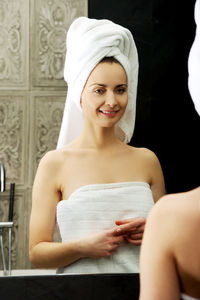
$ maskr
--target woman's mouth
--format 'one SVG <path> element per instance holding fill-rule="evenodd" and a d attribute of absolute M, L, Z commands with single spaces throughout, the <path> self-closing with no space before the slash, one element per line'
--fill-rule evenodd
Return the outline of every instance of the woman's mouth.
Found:
<path fill-rule="evenodd" d="M 115 111 L 115 110 L 110 111 L 112 110 L 99 110 L 101 114 L 102 114 L 107 117 L 115 117 L 117 113 L 119 110 Z"/>

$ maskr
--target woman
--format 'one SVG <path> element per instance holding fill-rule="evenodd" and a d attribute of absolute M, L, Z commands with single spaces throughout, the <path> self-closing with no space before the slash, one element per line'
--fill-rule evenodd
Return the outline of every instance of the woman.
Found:
<path fill-rule="evenodd" d="M 59 268 L 58 272 L 83 273 L 138 272 L 139 247 L 141 243 L 146 217 L 154 202 L 165 193 L 164 180 L 160 164 L 155 154 L 148 149 L 131 147 L 127 145 L 132 136 L 134 127 L 136 93 L 137 85 L 138 63 L 136 47 L 132 36 L 129 30 L 108 20 L 97 20 L 81 17 L 74 21 L 70 27 L 67 37 L 67 54 L 65 66 L 65 78 L 68 84 L 68 92 L 58 144 L 58 149 L 47 153 L 40 162 L 35 179 L 33 189 L 33 199 L 30 226 L 30 260 L 36 267 L 49 268 Z M 60 230 L 62 242 L 58 243 L 53 242 L 53 235 L 56 219 Z"/>
<path fill-rule="evenodd" d="M 140 277 L 141 281 L 140 300 L 179 300 L 180 298 L 184 300 L 194 300 L 200 299 L 200 237 L 199 233 L 200 225 L 200 187 L 188 192 L 169 195 L 163 197 L 154 207 L 149 215 L 146 226 L 141 252 L 140 264 L 141 272 Z M 199 83 L 200 65 L 200 0 L 197 0 L 195 6 L 195 18 L 197 26 L 195 39 L 190 52 L 188 64 L 189 70 L 189 89 L 197 111 L 200 116 L 200 87 Z"/>

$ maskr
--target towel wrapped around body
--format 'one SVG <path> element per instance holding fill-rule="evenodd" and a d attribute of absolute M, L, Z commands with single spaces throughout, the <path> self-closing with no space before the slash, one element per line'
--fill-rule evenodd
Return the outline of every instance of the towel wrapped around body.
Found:
<path fill-rule="evenodd" d="M 115 227 L 115 220 L 119 220 L 137 217 L 147 217 L 148 214 L 154 203 L 151 188 L 146 182 L 119 182 L 118 183 L 100 184 L 94 184 L 81 187 L 71 194 L 68 200 L 61 200 L 57 206 L 57 221 L 61 236 L 63 242 L 73 241 L 92 233 Z M 140 246 L 135 246 L 124 241 L 108 258 L 83 258 L 65 267 L 58 269 L 57 273 L 113 273 L 139 273 L 139 258 Z"/>

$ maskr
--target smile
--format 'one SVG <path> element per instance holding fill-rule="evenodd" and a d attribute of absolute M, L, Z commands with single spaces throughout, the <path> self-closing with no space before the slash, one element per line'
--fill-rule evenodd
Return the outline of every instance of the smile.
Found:
<path fill-rule="evenodd" d="M 117 113 L 119 111 L 112 111 L 104 110 L 100 110 L 100 111 L 102 114 L 107 116 L 108 117 L 114 117 Z"/>

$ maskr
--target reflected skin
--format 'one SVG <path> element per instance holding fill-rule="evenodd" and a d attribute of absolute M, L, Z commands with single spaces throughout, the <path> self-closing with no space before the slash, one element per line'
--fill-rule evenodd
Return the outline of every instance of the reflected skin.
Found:
<path fill-rule="evenodd" d="M 140 300 L 179 300 L 181 292 L 198 299 L 200 298 L 200 237 L 199 233 L 200 223 L 200 187 L 191 191 L 163 196 L 155 205 L 148 216 L 141 249 L 140 262 L 140 281 L 141 285 L 140 292 Z"/>
<path fill-rule="evenodd" d="M 48 152 L 41 160 L 34 180 L 30 224 L 29 255 L 33 265 L 40 268 L 56 268 L 68 265 L 82 258 L 89 257 L 93 258 L 110 256 L 119 246 L 122 242 L 126 241 L 134 245 L 140 245 L 145 225 L 145 218 L 136 218 L 125 220 L 113 220 L 113 228 L 85 236 L 72 242 L 64 242 L 58 243 L 53 241 L 53 236 L 56 223 L 56 207 L 60 200 L 68 199 L 73 192 L 80 187 L 88 184 L 129 181 L 141 181 L 150 184 L 155 203 L 165 192 L 164 179 L 160 164 L 155 154 L 146 148 L 139 148 L 128 146 L 116 138 L 114 127 L 125 111 L 128 100 L 126 72 L 119 63 L 104 63 L 97 64 L 89 77 L 83 91 L 80 101 L 84 116 L 84 126 L 81 135 L 71 143 L 61 149 Z"/>

